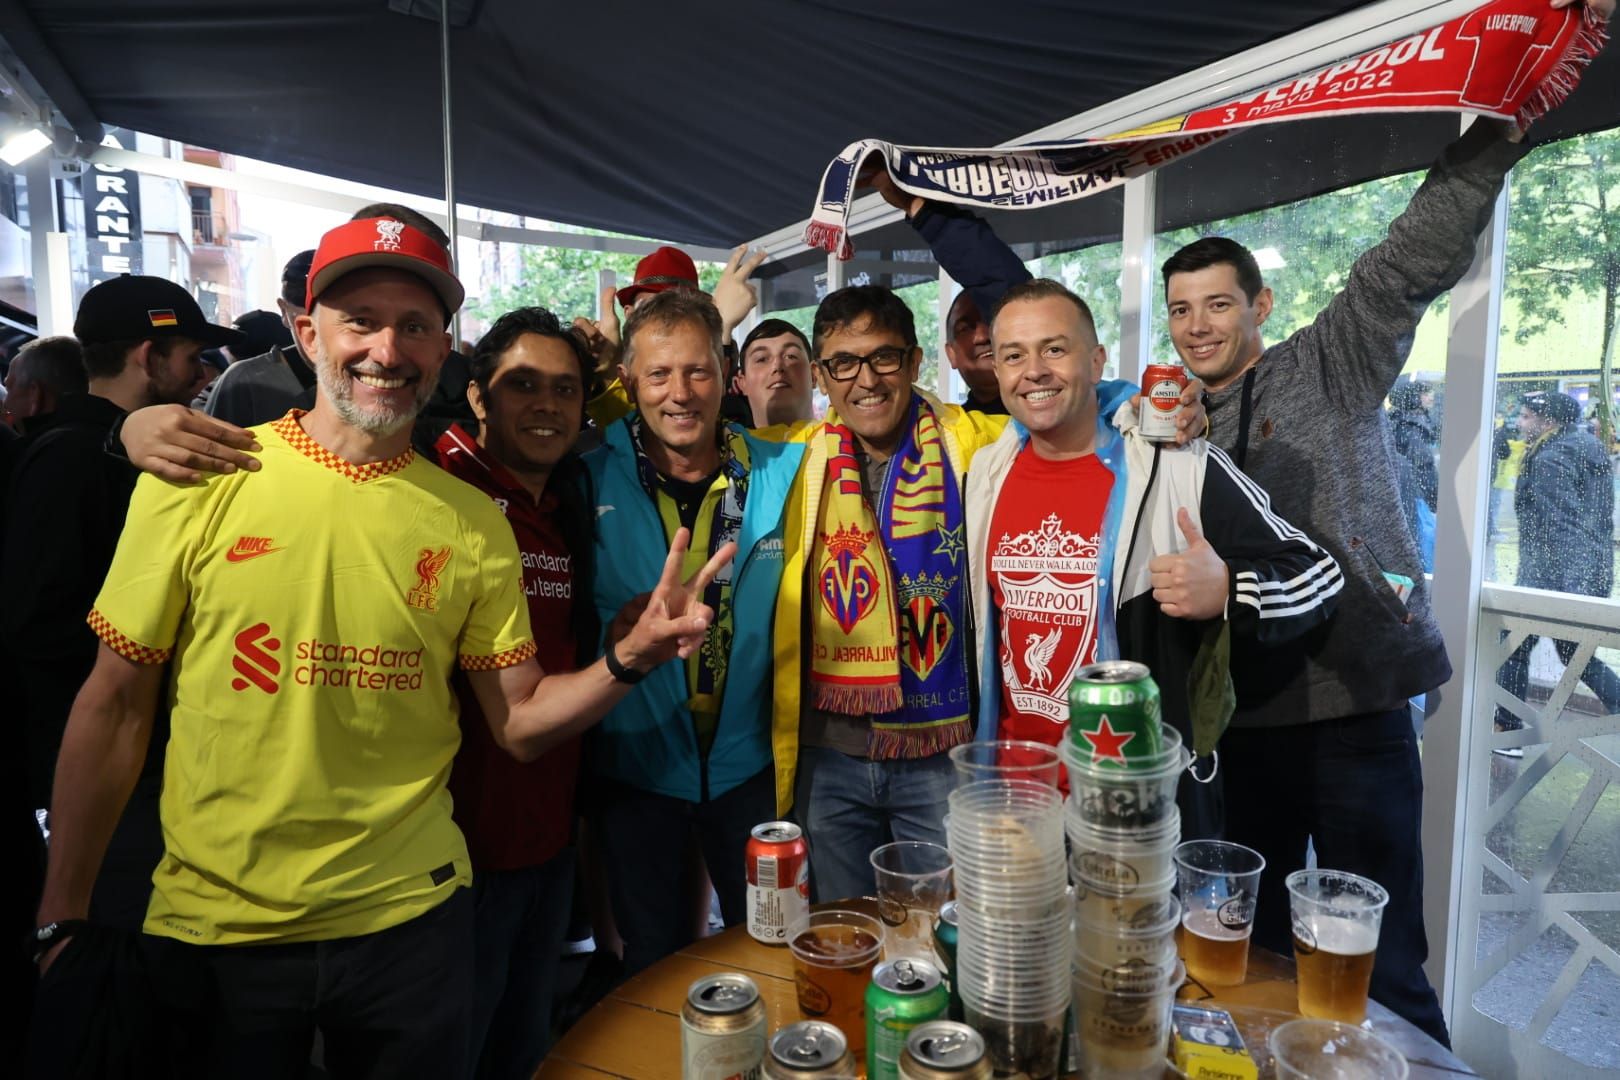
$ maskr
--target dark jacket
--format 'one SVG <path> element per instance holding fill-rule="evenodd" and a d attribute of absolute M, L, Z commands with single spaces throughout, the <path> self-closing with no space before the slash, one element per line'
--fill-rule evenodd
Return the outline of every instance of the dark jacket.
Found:
<path fill-rule="evenodd" d="M 1391 410 L 1388 419 L 1402 511 L 1410 533 L 1416 538 L 1421 536 L 1416 504 L 1421 500 L 1433 511 L 1437 509 L 1439 480 L 1435 455 L 1438 437 L 1432 416 L 1424 409 Z"/>
<path fill-rule="evenodd" d="M 1520 527 L 1518 585 L 1600 597 L 1609 597 L 1613 586 L 1614 521 L 1614 469 L 1596 438 L 1575 424 L 1542 438 L 1526 450 L 1513 500 Z"/>
<path fill-rule="evenodd" d="M 209 415 L 242 427 L 251 427 L 280 418 L 293 408 L 308 408 L 315 382 L 315 373 L 295 349 L 277 347 L 265 353 L 233 363 L 192 402 L 194 407 L 204 409 Z"/>
<path fill-rule="evenodd" d="M 0 580 L 0 594 L 7 599 L 0 613 L 0 640 L 23 674 L 21 687 L 31 793 L 36 807 L 48 806 L 49 785 L 67 713 L 97 654 L 97 639 L 85 621 L 115 551 L 138 472 L 129 464 L 103 452 L 107 434 L 125 413 L 117 405 L 96 395 L 80 394 L 65 397 L 56 411 L 33 422 L 14 464 L 8 496 Z"/>

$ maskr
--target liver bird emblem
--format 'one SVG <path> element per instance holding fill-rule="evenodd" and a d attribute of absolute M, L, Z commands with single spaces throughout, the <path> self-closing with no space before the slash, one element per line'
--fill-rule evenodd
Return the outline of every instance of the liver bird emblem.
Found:
<path fill-rule="evenodd" d="M 1055 627 L 1045 635 L 1032 633 L 1028 635 L 1024 658 L 1024 662 L 1029 674 L 1029 688 L 1034 689 L 1049 689 L 1052 678 L 1048 665 L 1056 650 L 1061 637 L 1061 628 Z"/>

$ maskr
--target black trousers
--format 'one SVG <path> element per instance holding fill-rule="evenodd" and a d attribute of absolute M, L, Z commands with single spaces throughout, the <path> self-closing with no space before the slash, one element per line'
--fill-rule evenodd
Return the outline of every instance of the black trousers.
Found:
<path fill-rule="evenodd" d="M 202 946 L 127 931 L 100 929 L 69 941 L 41 983 L 31 1044 L 30 1077 L 230 1077 L 242 1080 L 306 1080 L 317 1030 L 323 1039 L 325 1072 L 334 1080 L 354 1078 L 463 1078 L 468 1070 L 474 946 L 471 890 L 461 889 L 438 907 L 405 923 L 373 934 L 327 941 L 272 945 Z"/>
<path fill-rule="evenodd" d="M 1257 849 L 1268 861 L 1261 879 L 1253 936 L 1256 944 L 1290 955 L 1292 939 L 1286 877 L 1305 866 L 1308 840 L 1314 847 L 1319 867 L 1364 875 L 1384 887 L 1391 896 L 1383 917 L 1369 996 L 1449 1047 L 1449 1038 L 1438 999 L 1423 970 L 1428 951 L 1422 911 L 1423 875 L 1421 846 L 1422 784 L 1418 745 L 1407 706 L 1393 710 L 1278 728 L 1231 729 L 1223 736 L 1221 759 L 1226 781 L 1227 839 Z"/>
<path fill-rule="evenodd" d="M 596 781 L 596 797 L 600 800 L 595 825 L 602 857 L 610 875 L 609 888 L 617 928 L 624 941 L 624 970 L 630 976 L 691 942 L 691 920 L 685 901 L 691 892 L 686 881 L 688 842 L 695 830 L 727 927 L 746 920 L 746 846 L 752 827 L 775 818 L 774 768 L 769 766 L 748 780 L 707 802 L 692 803 L 610 781 Z"/>

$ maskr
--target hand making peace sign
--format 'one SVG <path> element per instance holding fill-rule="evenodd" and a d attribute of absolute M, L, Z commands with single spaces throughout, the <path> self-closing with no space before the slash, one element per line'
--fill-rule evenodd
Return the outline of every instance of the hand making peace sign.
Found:
<path fill-rule="evenodd" d="M 716 613 L 700 599 L 708 586 L 736 554 L 736 543 L 727 542 L 690 578 L 683 583 L 680 576 L 690 541 L 690 530 L 681 527 L 675 535 L 658 583 L 652 593 L 640 595 L 629 602 L 614 621 L 617 625 L 639 607 L 634 624 L 615 646 L 610 631 L 609 642 L 621 664 L 633 670 L 646 671 L 674 657 L 688 658 L 700 645 Z"/>

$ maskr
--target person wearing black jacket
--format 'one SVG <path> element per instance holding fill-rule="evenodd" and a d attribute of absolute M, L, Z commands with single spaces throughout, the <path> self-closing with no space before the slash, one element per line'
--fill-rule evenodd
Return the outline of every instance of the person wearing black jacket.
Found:
<path fill-rule="evenodd" d="M 1432 413 L 1433 389 L 1426 382 L 1410 382 L 1395 387 L 1389 394 L 1388 420 L 1397 471 L 1398 489 L 1409 532 L 1418 543 L 1427 571 L 1432 572 L 1434 514 L 1438 505 L 1439 476 L 1435 458 L 1438 441 L 1437 425 Z"/>
<path fill-rule="evenodd" d="M 0 574 L 0 594 L 6 598 L 0 620 L 0 641 L 21 676 L 18 686 L 30 805 L 48 807 L 57 749 L 72 702 L 94 662 L 98 642 L 85 621 L 115 551 L 138 473 L 132 466 L 103 452 L 110 430 L 133 408 L 184 400 L 197 374 L 201 349 L 237 342 L 237 332 L 207 322 L 194 298 L 182 287 L 155 277 L 125 275 L 95 286 L 83 298 L 73 330 L 82 345 L 89 392 L 62 396 L 55 411 L 32 419 L 15 464 L 8 493 Z M 138 927 L 145 912 L 145 880 L 161 851 L 155 812 L 159 772 L 148 769 L 151 818 L 126 850 L 115 837 L 96 914 L 110 923 Z M 136 865 L 125 866 L 118 857 L 125 849 Z M 139 868 L 148 848 L 151 862 Z M 137 813 L 125 818 L 133 830 Z M 139 792 L 131 807 L 142 807 Z"/>
<path fill-rule="evenodd" d="M 1568 394 L 1539 392 L 1522 397 L 1517 427 L 1529 442 L 1517 482 L 1514 504 L 1520 527 L 1518 586 L 1607 598 L 1613 589 L 1614 509 L 1614 469 L 1596 438 L 1582 427 L 1580 405 Z M 1579 677 L 1597 697 L 1606 713 L 1620 713 L 1620 676 L 1593 655 Z M 1527 697 L 1529 657 L 1539 637 L 1530 634 L 1499 670 L 1498 682 L 1520 701 Z M 1556 640 L 1554 646 L 1561 662 L 1567 665 L 1575 654 L 1577 642 Z M 1522 727 L 1522 721 L 1503 710 L 1498 710 L 1498 725 L 1511 731 Z"/>

